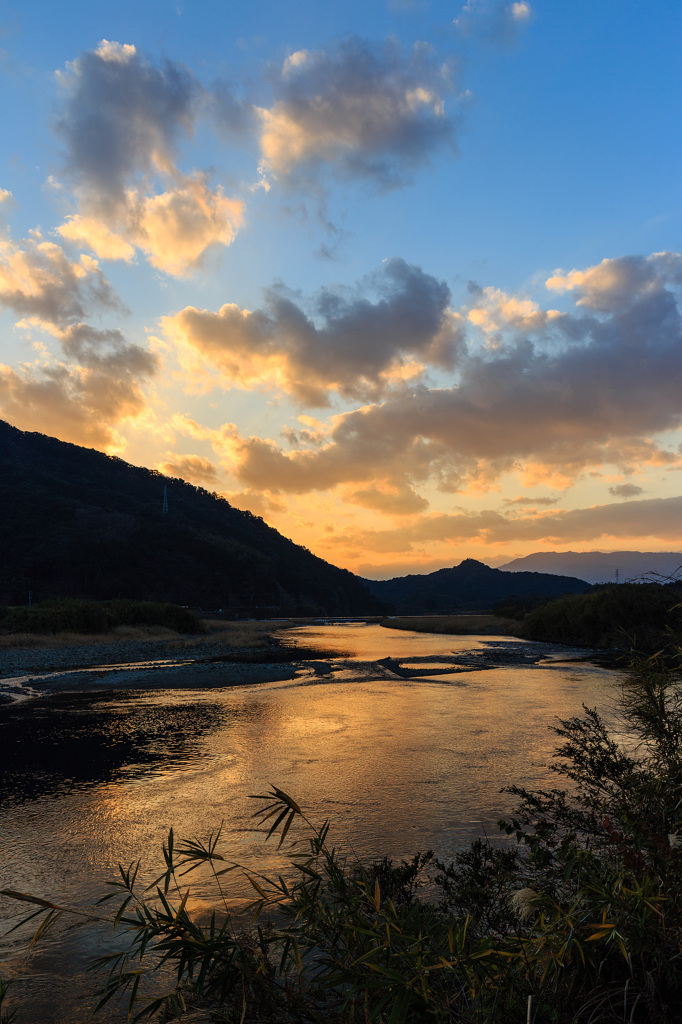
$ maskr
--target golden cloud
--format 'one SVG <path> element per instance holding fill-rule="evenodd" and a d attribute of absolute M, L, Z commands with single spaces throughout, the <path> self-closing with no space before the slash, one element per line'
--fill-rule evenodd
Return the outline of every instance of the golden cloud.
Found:
<path fill-rule="evenodd" d="M 48 367 L 40 371 L 18 373 L 8 366 L 0 365 L 0 408 L 2 416 L 23 430 L 37 430 L 73 443 L 96 448 L 111 454 L 120 454 L 126 447 L 125 440 L 116 428 L 126 422 L 135 419 L 144 412 L 145 400 L 140 388 L 130 376 L 114 376 L 109 367 L 89 368 Z"/>
<path fill-rule="evenodd" d="M 484 545 L 529 542 L 557 545 L 636 538 L 668 543 L 682 541 L 682 496 L 614 503 L 573 510 L 559 510 L 527 515 L 505 515 L 493 509 L 476 512 L 422 517 L 415 523 L 390 530 L 351 530 L 329 539 L 329 544 L 360 552 L 403 553 L 439 542 L 454 544 L 479 543 Z"/>
<path fill-rule="evenodd" d="M 328 405 L 330 391 L 352 398 L 372 398 L 421 374 L 425 366 L 452 368 L 462 347 L 460 321 L 448 308 L 450 293 L 447 284 L 396 258 L 363 281 L 353 292 L 326 287 L 306 304 L 283 288 L 266 291 L 265 308 L 251 312 L 228 302 L 217 312 L 189 307 L 162 320 L 162 329 L 177 347 L 180 359 L 191 374 L 198 362 L 210 364 L 219 370 L 225 384 L 249 388 L 266 384 L 279 388 L 307 406 Z"/>
<path fill-rule="evenodd" d="M 167 460 L 158 465 L 158 469 L 165 475 L 177 477 L 195 484 L 204 485 L 215 485 L 218 479 L 218 467 L 208 459 L 197 455 L 183 455 L 175 453 L 166 453 Z"/>

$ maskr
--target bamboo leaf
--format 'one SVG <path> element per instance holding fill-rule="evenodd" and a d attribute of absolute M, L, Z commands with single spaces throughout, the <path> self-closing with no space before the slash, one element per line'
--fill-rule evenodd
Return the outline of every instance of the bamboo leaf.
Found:
<path fill-rule="evenodd" d="M 296 812 L 295 810 L 292 810 L 289 815 L 284 827 L 279 841 L 278 848 L 282 846 L 290 827 L 294 819 Z"/>

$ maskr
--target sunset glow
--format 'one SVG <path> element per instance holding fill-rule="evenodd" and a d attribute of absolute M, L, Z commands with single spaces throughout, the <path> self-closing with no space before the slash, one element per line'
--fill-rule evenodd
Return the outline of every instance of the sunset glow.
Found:
<path fill-rule="evenodd" d="M 590 3 L 412 0 L 230 4 L 158 0 L 63 7 L 30 0 L 0 8 L 0 69 L 6 115 L 0 178 L 0 419 L 102 451 L 214 490 L 336 565 L 376 578 L 429 571 L 473 557 L 494 565 L 537 550 L 678 550 L 682 545 L 682 378 L 679 4 Z"/>

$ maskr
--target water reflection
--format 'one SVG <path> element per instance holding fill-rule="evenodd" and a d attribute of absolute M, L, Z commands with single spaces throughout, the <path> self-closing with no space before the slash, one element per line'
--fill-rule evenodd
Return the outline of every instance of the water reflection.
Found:
<path fill-rule="evenodd" d="M 490 671 L 440 672 L 443 658 L 455 651 L 476 654 L 496 643 L 490 639 L 402 633 L 354 624 L 308 631 L 309 646 L 351 650 L 351 660 L 306 668 L 296 680 L 234 689 L 62 695 L 0 709 L 2 841 L 0 884 L 71 904 L 87 904 L 102 892 L 104 879 L 113 875 L 117 863 L 143 858 L 142 875 L 150 882 L 161 870 L 160 846 L 171 824 L 184 836 L 204 835 L 224 821 L 229 856 L 271 872 L 286 869 L 284 857 L 250 828 L 253 803 L 247 796 L 274 783 L 294 794 L 316 820 L 332 817 L 336 840 L 351 842 L 359 855 L 405 857 L 432 847 L 443 858 L 483 828 L 495 836 L 497 818 L 511 807 L 500 787 L 514 783 L 533 787 L 547 783 L 554 741 L 547 726 L 580 710 L 581 701 L 604 706 L 614 674 L 586 664 L 501 665 Z M 54 1024 L 84 1019 L 81 981 L 62 987 L 54 978 L 78 974 L 99 940 L 88 924 L 57 933 L 28 961 L 17 943 L 4 943 L 11 967 L 26 979 L 22 1024 Z M 389 657 L 419 664 L 433 675 L 402 678 L 370 661 Z M 0 913 L 15 921 L 18 906 L 3 902 Z M 236 881 L 235 898 L 244 895 Z"/>
<path fill-rule="evenodd" d="M 0 808 L 47 795 L 54 797 L 84 786 L 96 785 L 123 778 L 133 779 L 172 764 L 175 770 L 184 770 L 203 755 L 202 739 L 220 727 L 224 718 L 220 705 L 196 702 L 177 703 L 135 700 L 128 692 L 113 694 L 56 694 L 42 700 L 7 706 L 0 717 L 0 749 L 3 753 L 3 784 L 0 793 Z"/>
<path fill-rule="evenodd" d="M 278 635 L 280 642 L 294 644 L 299 648 L 343 650 L 350 660 L 374 661 L 387 657 L 396 657 L 422 656 L 484 649 L 486 645 L 494 645 L 500 641 L 489 636 L 462 636 L 413 632 L 408 630 L 398 630 L 359 623 L 344 623 L 332 625 L 307 626 L 281 631 Z M 518 646 L 523 646 L 524 642 L 505 637 Z"/>

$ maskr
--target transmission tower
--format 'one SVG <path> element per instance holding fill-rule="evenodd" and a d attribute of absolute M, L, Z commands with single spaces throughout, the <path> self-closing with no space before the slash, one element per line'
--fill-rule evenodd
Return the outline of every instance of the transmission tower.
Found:
<path fill-rule="evenodd" d="M 164 484 L 163 500 L 162 511 L 163 514 L 168 514 L 167 486 Z"/>

